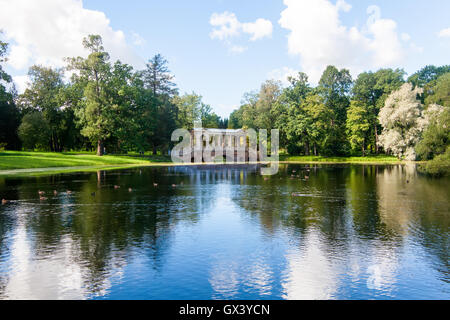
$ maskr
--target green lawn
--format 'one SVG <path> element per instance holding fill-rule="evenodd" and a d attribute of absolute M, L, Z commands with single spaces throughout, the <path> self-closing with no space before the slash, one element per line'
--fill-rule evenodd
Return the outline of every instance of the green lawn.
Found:
<path fill-rule="evenodd" d="M 279 160 L 283 162 L 312 163 L 395 163 L 402 162 L 398 158 L 391 156 L 384 155 L 361 157 L 333 157 L 311 156 L 292 156 L 282 155 Z"/>
<path fill-rule="evenodd" d="M 141 157 L 135 156 L 109 156 L 97 157 L 96 155 L 88 154 L 60 153 L 23 152 L 6 151 L 4 152 L 0 152 L 0 170 L 26 169 L 39 168 L 71 167 L 98 166 L 129 165 L 145 165 L 153 163 L 157 163 L 170 162 L 170 158 L 162 156 L 145 156 Z"/>
<path fill-rule="evenodd" d="M 0 171 L 21 169 L 56 168 L 67 168 L 72 167 L 78 170 L 91 168 L 121 166 L 132 166 L 162 164 L 171 164 L 171 159 L 166 156 L 155 156 L 147 155 L 143 156 L 133 155 L 111 156 L 107 155 L 100 158 L 93 154 L 67 153 L 22 152 L 6 151 L 0 153 Z M 398 158 L 387 156 L 355 157 L 331 157 L 299 156 L 288 156 L 282 155 L 279 160 L 283 162 L 300 163 L 395 163 L 399 162 Z"/>

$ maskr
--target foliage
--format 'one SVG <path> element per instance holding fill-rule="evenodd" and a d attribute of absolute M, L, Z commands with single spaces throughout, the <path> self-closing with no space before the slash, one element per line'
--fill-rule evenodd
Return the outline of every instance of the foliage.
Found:
<path fill-rule="evenodd" d="M 422 140 L 416 145 L 416 151 L 420 159 L 425 160 L 429 160 L 444 153 L 450 144 L 450 107 L 444 107 L 436 105 L 432 105 L 425 111 L 429 116 L 429 124 L 426 130 L 424 131 Z"/>
<path fill-rule="evenodd" d="M 440 177 L 445 176 L 450 176 L 450 147 L 448 147 L 445 153 L 440 155 L 436 157 L 432 160 L 427 162 L 426 164 L 419 166 L 419 170 L 422 172 L 432 176 Z"/>
<path fill-rule="evenodd" d="M 362 149 L 362 155 L 365 156 L 366 150 L 366 142 L 368 139 L 368 134 L 371 127 L 371 117 L 372 115 L 369 108 L 361 101 L 351 101 L 351 104 L 348 110 L 347 115 L 347 135 L 353 149 Z"/>
<path fill-rule="evenodd" d="M 445 107 L 450 107 L 450 71 L 444 74 L 437 79 L 433 85 L 428 86 L 427 96 L 425 99 L 425 105 L 436 104 L 441 105 Z"/>
<path fill-rule="evenodd" d="M 413 89 L 412 84 L 406 83 L 398 90 L 393 92 L 387 99 L 384 106 L 381 110 L 379 116 L 379 120 L 384 129 L 380 137 L 380 141 L 385 150 L 400 158 L 408 160 L 416 160 L 415 146 L 420 141 L 421 135 L 427 124 L 426 120 L 423 116 L 423 106 L 417 98 L 424 91 L 419 88 Z"/>
<path fill-rule="evenodd" d="M 324 71 L 317 86 L 313 87 L 304 73 L 289 78 L 289 85 L 285 88 L 279 81 L 266 80 L 257 91 L 246 93 L 239 108 L 231 113 L 228 119 L 222 119 L 214 113 L 212 107 L 202 101 L 202 97 L 195 93 L 180 95 L 168 66 L 168 61 L 158 53 L 150 59 L 144 70 L 134 70 L 131 66 L 120 61 L 110 61 L 110 56 L 103 46 L 101 36 L 91 34 L 82 43 L 89 52 L 87 57 L 68 58 L 66 70 L 37 66 L 30 67 L 30 86 L 20 97 L 16 93 L 10 77 L 1 66 L 6 60 L 7 44 L 0 41 L 0 141 L 7 144 L 7 149 L 20 148 L 19 131 L 24 147 L 56 151 L 97 149 L 97 154 L 131 152 L 165 154 L 172 145 L 171 134 L 178 127 L 193 129 L 195 120 L 202 120 L 203 127 L 226 128 L 280 129 L 280 146 L 292 155 L 339 156 L 362 153 L 366 157 L 384 151 L 405 159 L 414 159 L 417 153 L 421 159 L 429 159 L 443 154 L 448 145 L 448 131 L 450 95 L 450 66 L 427 66 L 410 77 L 406 86 L 404 79 L 406 73 L 400 69 L 381 69 L 375 72 L 363 72 L 354 82 L 348 70 L 329 66 Z M 64 73 L 67 69 L 73 71 L 71 81 L 64 82 Z"/>
<path fill-rule="evenodd" d="M 49 150 L 49 142 L 51 138 L 51 130 L 50 126 L 46 120 L 41 112 L 33 112 L 27 114 L 23 117 L 22 122 L 19 128 L 19 136 L 22 142 L 24 147 L 29 150 L 39 149 L 42 150 Z"/>
<path fill-rule="evenodd" d="M 6 56 L 8 49 L 8 44 L 4 42 L 0 39 L 0 142 L 5 143 L 9 149 L 19 149 L 20 143 L 17 133 L 17 129 L 20 122 L 20 114 L 14 101 L 16 97 L 15 87 L 13 86 L 11 76 L 6 73 L 3 68 L 3 64 L 8 60 Z M 2 34 L 0 30 L 0 36 Z"/>

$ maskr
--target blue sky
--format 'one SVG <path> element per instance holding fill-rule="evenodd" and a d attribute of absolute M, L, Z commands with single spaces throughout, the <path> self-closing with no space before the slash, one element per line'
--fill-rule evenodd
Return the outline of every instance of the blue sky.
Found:
<path fill-rule="evenodd" d="M 59 65 L 58 60 L 67 55 L 83 54 L 78 39 L 90 31 L 102 34 L 106 47 L 113 55 L 139 68 L 154 54 L 161 53 L 169 60 L 171 70 L 182 93 L 196 91 L 220 116 L 228 116 L 231 111 L 239 106 L 243 93 L 258 89 L 262 82 L 270 78 L 284 80 L 288 74 L 306 70 L 313 82 L 317 81 L 321 71 L 330 63 L 350 69 L 355 76 L 362 70 L 375 70 L 381 67 L 400 67 L 411 73 L 428 64 L 450 64 L 450 1 L 444 0 L 415 1 L 411 0 L 382 1 L 350 0 L 242 0 L 166 1 L 144 0 L 122 1 L 92 0 L 22 0 L 12 1 L 0 0 L 0 6 L 7 9 L 0 13 L 0 26 L 11 45 L 11 61 L 7 68 L 19 85 L 23 89 L 28 67 L 34 63 Z M 215 13 L 218 22 L 214 27 L 210 22 Z M 225 23 L 234 22 L 234 28 Z M 216 36 L 212 36 L 213 29 L 217 31 Z"/>

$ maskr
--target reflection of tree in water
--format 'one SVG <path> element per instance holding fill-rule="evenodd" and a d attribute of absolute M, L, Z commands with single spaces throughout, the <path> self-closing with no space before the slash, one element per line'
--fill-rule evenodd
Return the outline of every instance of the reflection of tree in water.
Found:
<path fill-rule="evenodd" d="M 29 213 L 26 217 L 27 234 L 32 235 L 32 251 L 38 260 L 49 259 L 58 255 L 63 255 L 73 263 L 83 267 L 83 280 L 90 293 L 102 294 L 112 273 L 124 267 L 136 251 L 150 258 L 156 271 L 164 265 L 164 256 L 170 246 L 172 229 L 181 221 L 192 223 L 198 223 L 199 207 L 206 205 L 205 197 L 211 197 L 211 191 L 195 187 L 182 188 L 189 183 L 189 178 L 180 174 L 176 175 L 167 174 L 167 170 L 137 170 L 119 173 L 112 172 L 88 175 L 46 177 L 37 179 L 35 184 L 23 184 L 18 187 L 21 199 L 33 199 L 22 202 L 21 207 L 27 207 Z M 40 203 L 36 200 L 38 187 L 48 193 L 48 202 Z M 53 188 L 59 191 L 58 196 L 53 196 Z M 121 189 L 114 189 L 114 185 L 120 185 Z M 71 190 L 73 194 L 67 194 L 65 190 Z M 154 187 L 152 183 L 158 183 L 158 187 Z M 134 189 L 129 193 L 128 188 Z"/>
<path fill-rule="evenodd" d="M 379 171 L 377 175 L 377 187 L 380 215 L 384 224 L 390 229 L 405 236 L 412 237 L 423 246 L 435 261 L 432 265 L 437 267 L 438 271 L 442 274 L 445 281 L 449 282 L 449 246 L 450 208 L 449 201 L 450 197 L 449 178 L 436 179 L 430 178 L 417 174 L 414 164 L 407 166 L 393 166 Z"/>
<path fill-rule="evenodd" d="M 7 281 L 7 274 L 6 270 L 2 270 L 7 268 L 5 259 L 10 255 L 10 249 L 8 243 L 8 238 L 10 234 L 12 229 L 13 229 L 14 221 L 10 214 L 6 214 L 7 208 L 0 207 L 0 299 L 3 295 Z"/>
<path fill-rule="evenodd" d="M 398 262 L 398 255 L 408 236 L 413 236 L 428 249 L 429 253 L 440 261 L 436 265 L 448 282 L 449 269 L 448 264 L 449 198 L 448 179 L 436 180 L 417 175 L 415 169 L 408 166 L 327 166 L 311 168 L 291 165 L 282 168 L 279 176 L 273 177 L 266 181 L 258 175 L 250 176 L 246 181 L 246 186 L 236 189 L 233 200 L 251 216 L 256 217 L 268 233 L 275 233 L 278 227 L 293 232 L 300 244 L 307 233 L 320 231 L 321 250 L 331 253 L 329 257 L 338 250 L 340 255 L 345 256 L 351 250 L 357 250 L 361 253 L 380 257 L 384 255 L 391 262 L 383 262 L 384 267 L 392 269 Z M 309 180 L 299 179 L 298 175 L 302 177 L 309 176 Z M 291 177 L 293 170 L 295 177 Z"/>

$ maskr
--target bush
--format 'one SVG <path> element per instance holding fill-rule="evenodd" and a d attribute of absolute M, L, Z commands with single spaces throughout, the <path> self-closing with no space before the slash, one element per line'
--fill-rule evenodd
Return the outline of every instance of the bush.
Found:
<path fill-rule="evenodd" d="M 445 153 L 434 158 L 433 160 L 429 161 L 425 164 L 420 166 L 419 169 L 420 171 L 429 175 L 439 177 L 446 176 L 450 176 L 450 147 L 448 147 L 446 152 Z"/>
<path fill-rule="evenodd" d="M 50 137 L 50 131 L 49 126 L 47 122 L 44 118 L 41 113 L 37 112 L 33 112 L 24 116 L 21 124 L 18 131 L 19 135 L 25 149 L 34 150 L 32 149 L 48 150 L 48 148 Z"/>

